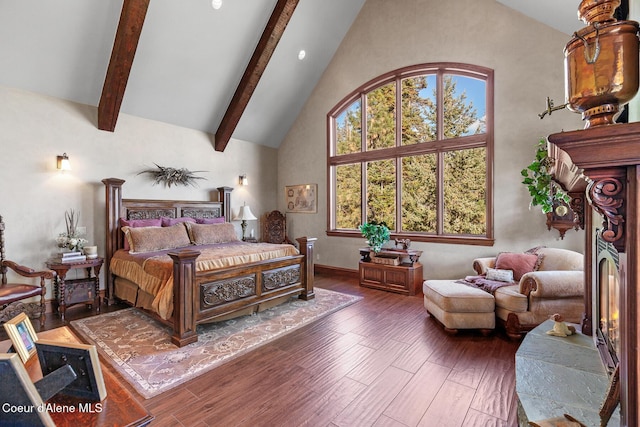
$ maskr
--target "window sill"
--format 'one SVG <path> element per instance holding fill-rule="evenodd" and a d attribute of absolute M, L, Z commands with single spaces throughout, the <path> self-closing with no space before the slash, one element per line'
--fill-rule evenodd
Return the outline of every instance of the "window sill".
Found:
<path fill-rule="evenodd" d="M 495 242 L 495 239 L 483 236 L 457 236 L 431 235 L 407 233 L 392 233 L 391 239 L 409 239 L 413 242 L 438 243 L 483 246 L 493 246 Z M 333 230 L 329 230 L 325 233 L 329 236 L 344 237 L 363 238 L 361 233 L 359 231 Z"/>

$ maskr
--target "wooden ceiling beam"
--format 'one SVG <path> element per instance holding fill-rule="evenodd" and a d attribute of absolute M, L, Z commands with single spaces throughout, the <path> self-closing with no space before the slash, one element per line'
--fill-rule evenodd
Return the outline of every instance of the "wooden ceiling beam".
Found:
<path fill-rule="evenodd" d="M 215 140 L 214 147 L 216 151 L 224 151 L 258 83 L 268 64 L 270 59 L 288 24 L 299 0 L 278 0 L 269 20 L 243 75 L 231 101 L 215 134 Z"/>
<path fill-rule="evenodd" d="M 108 67 L 98 108 L 98 129 L 113 132 L 115 128 L 136 51 L 150 0 L 124 0 L 120 18 Z"/>

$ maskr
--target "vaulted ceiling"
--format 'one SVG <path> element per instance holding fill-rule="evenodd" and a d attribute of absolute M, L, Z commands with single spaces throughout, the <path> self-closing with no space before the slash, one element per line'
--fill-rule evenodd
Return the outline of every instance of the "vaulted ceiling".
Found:
<path fill-rule="evenodd" d="M 580 0 L 535 0 L 531 1 L 515 0 L 496 0 L 499 2 L 528 16 L 546 24 L 555 29 L 571 35 L 576 31 L 586 25 L 578 19 L 577 13 Z"/>
<path fill-rule="evenodd" d="M 223 150 L 230 137 L 274 147 L 279 146 L 366 0 L 223 0 L 221 9 L 215 10 L 210 0 L 0 0 L 0 84 L 23 89 L 98 107 L 98 128 L 117 131 L 117 116 L 122 113 L 165 122 L 210 133 L 216 149 Z M 579 0 L 496 0 L 568 34 L 583 26 L 575 17 Z M 298 59 L 300 49 L 307 54 L 303 60 Z"/>

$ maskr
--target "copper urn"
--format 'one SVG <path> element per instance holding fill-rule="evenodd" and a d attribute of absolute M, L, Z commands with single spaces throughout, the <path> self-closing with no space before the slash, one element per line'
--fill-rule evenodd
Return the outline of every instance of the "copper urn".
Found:
<path fill-rule="evenodd" d="M 586 123 L 584 128 L 613 124 L 622 107 L 632 99 L 638 91 L 639 81 L 638 73 L 639 53 L 638 23 L 634 21 L 617 21 L 614 17 L 614 12 L 621 0 L 583 0 L 579 5 L 578 16 L 588 25 L 576 32 L 564 49 L 565 59 L 565 92 L 567 108 L 575 112 L 580 112 Z"/>

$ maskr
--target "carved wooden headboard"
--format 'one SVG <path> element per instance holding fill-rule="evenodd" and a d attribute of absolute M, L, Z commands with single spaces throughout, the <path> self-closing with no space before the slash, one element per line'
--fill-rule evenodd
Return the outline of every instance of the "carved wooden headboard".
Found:
<path fill-rule="evenodd" d="M 122 194 L 122 186 L 125 181 L 117 178 L 107 178 L 102 181 L 105 186 L 106 217 L 105 264 L 107 268 L 106 274 L 107 280 L 111 280 L 108 273 L 108 266 L 115 251 L 123 247 L 124 243 L 124 236 L 120 229 L 120 218 L 127 219 L 147 219 L 164 217 L 177 218 L 181 217 L 206 218 L 224 217 L 226 221 L 231 221 L 231 203 L 230 196 L 233 189 L 229 187 L 218 187 L 218 201 L 188 201 L 133 199 L 123 199 Z"/>

